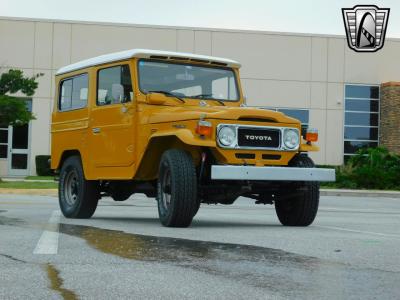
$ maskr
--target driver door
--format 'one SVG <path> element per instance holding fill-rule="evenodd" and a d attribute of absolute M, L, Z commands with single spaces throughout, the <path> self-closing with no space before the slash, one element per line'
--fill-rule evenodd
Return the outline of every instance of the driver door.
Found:
<path fill-rule="evenodd" d="M 96 104 L 92 107 L 90 119 L 90 146 L 89 157 L 94 168 L 105 167 L 126 167 L 132 165 L 134 161 L 134 114 L 132 81 L 130 67 L 127 63 L 99 69 L 97 70 L 96 79 L 97 84 L 96 89 Z"/>

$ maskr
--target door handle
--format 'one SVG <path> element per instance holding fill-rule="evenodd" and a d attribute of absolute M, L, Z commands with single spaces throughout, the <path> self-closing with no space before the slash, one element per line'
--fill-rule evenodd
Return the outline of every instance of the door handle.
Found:
<path fill-rule="evenodd" d="M 92 132 L 95 134 L 100 133 L 101 129 L 100 131 L 100 128 L 92 128 Z"/>

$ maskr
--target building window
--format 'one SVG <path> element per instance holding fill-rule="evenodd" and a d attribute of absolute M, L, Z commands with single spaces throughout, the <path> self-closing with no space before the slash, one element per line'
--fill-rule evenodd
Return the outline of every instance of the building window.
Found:
<path fill-rule="evenodd" d="M 285 114 L 290 117 L 292 117 L 299 120 L 304 128 L 304 126 L 308 127 L 309 123 L 309 110 L 305 109 L 286 109 L 278 108 L 277 111 Z"/>
<path fill-rule="evenodd" d="M 309 110 L 307 109 L 301 109 L 281 108 L 264 108 L 266 109 L 281 112 L 285 114 L 290 117 L 292 117 L 299 120 L 301 123 L 303 128 L 304 127 L 308 127 L 309 123 Z"/>
<path fill-rule="evenodd" d="M 7 159 L 8 153 L 8 127 L 0 127 L 0 159 Z"/>
<path fill-rule="evenodd" d="M 65 111 L 78 109 L 83 108 L 87 106 L 88 94 L 88 74 L 83 74 L 78 76 L 71 78 L 66 79 L 61 82 L 59 106 L 60 111 Z"/>
<path fill-rule="evenodd" d="M 345 109 L 344 132 L 344 153 L 345 159 L 354 154 L 361 148 L 375 147 L 378 146 L 379 134 L 379 111 L 380 107 L 379 102 L 380 93 L 379 86 L 365 85 L 345 85 Z"/>

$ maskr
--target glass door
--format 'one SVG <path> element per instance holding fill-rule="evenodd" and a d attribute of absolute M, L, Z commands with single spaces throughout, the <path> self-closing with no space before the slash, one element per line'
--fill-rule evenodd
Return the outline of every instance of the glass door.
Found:
<path fill-rule="evenodd" d="M 9 151 L 8 168 L 8 174 L 11 176 L 27 176 L 29 173 L 29 139 L 30 125 L 26 124 L 21 126 L 10 126 L 9 128 L 8 153 Z"/>

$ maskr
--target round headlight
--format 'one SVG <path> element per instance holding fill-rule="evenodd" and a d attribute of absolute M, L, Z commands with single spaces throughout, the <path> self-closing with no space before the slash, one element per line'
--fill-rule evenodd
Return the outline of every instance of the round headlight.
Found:
<path fill-rule="evenodd" d="M 283 142 L 286 148 L 290 149 L 294 149 L 298 147 L 299 145 L 300 139 L 299 134 L 297 130 L 290 129 L 286 129 L 284 132 Z"/>
<path fill-rule="evenodd" d="M 218 133 L 218 139 L 221 145 L 226 146 L 231 146 L 235 143 L 236 139 L 236 133 L 234 129 L 234 128 L 226 126 L 225 126 L 221 128 Z"/>

